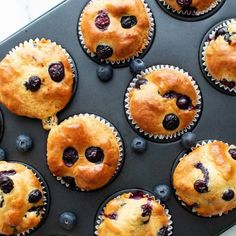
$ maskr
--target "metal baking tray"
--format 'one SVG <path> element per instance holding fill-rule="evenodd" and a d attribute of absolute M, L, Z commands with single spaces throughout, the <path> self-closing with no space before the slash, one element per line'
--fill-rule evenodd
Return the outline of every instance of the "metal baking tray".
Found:
<path fill-rule="evenodd" d="M 115 192 L 128 188 L 141 188 L 151 191 L 156 184 L 164 183 L 170 184 L 172 166 L 176 158 L 182 149 L 178 141 L 167 143 L 156 143 L 148 141 L 147 151 L 143 155 L 138 155 L 133 152 L 130 145 L 132 139 L 137 136 L 127 121 L 123 106 L 124 94 L 129 82 L 132 78 L 128 67 L 114 69 L 114 77 L 109 83 L 103 83 L 97 78 L 96 73 L 97 64 L 85 54 L 78 41 L 77 28 L 79 16 L 83 8 L 88 1 L 84 0 L 67 0 L 30 24 L 0 44 L 0 60 L 14 47 L 23 41 L 36 38 L 46 37 L 62 45 L 70 54 L 74 60 L 78 70 L 79 76 L 78 89 L 71 102 L 59 115 L 60 121 L 71 115 L 81 113 L 94 113 L 107 119 L 116 126 L 124 140 L 126 157 L 123 167 L 116 179 L 110 184 L 99 190 L 91 192 L 79 192 L 68 189 L 56 181 L 49 171 L 46 161 L 46 149 L 47 131 L 43 130 L 40 121 L 16 116 L 2 107 L 5 124 L 4 133 L 1 145 L 8 152 L 8 160 L 15 160 L 24 162 L 33 166 L 43 175 L 49 187 L 51 195 L 51 202 L 50 211 L 47 218 L 41 227 L 31 235 L 37 236 L 59 234 L 67 236 L 89 236 L 94 234 L 94 222 L 97 210 L 103 201 Z M 207 139 L 217 139 L 232 143 L 236 143 L 235 121 L 236 109 L 235 97 L 224 94 L 212 87 L 203 76 L 199 64 L 199 50 L 201 42 L 205 34 L 212 26 L 225 19 L 235 17 L 236 0 L 227 0 L 224 4 L 214 15 L 201 21 L 192 22 L 179 20 L 165 13 L 160 7 L 155 0 L 146 0 L 155 16 L 156 28 L 156 34 L 152 45 L 143 58 L 147 66 L 158 64 L 167 64 L 177 66 L 189 72 L 199 84 L 203 98 L 203 110 L 200 120 L 194 130 L 197 135 L 198 140 Z M 236 215 L 236 209 L 224 216 L 207 219 L 197 216 L 189 212 L 180 205 L 172 194 L 171 199 L 166 203 L 173 218 L 174 236 L 212 236 L 220 233 L 235 223 Z M 78 217 L 78 225 L 71 231 L 66 231 L 61 228 L 58 222 L 58 216 L 64 211 L 74 211 Z M 34 140 L 34 147 L 30 153 L 22 154 L 16 151 L 15 144 L 15 138 L 22 133 L 28 133 Z"/>

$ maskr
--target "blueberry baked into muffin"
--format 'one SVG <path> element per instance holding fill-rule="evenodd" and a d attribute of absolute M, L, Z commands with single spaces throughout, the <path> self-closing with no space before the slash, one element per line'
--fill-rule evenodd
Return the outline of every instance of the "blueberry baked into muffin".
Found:
<path fill-rule="evenodd" d="M 159 67 L 153 67 L 148 69 L 132 81 L 126 95 L 126 105 L 128 117 L 138 130 L 149 134 L 149 136 L 155 136 L 167 138 L 171 136 L 179 134 L 179 135 L 192 125 L 196 120 L 198 113 L 200 100 L 198 87 L 188 74 L 173 67 L 163 66 Z"/>
<path fill-rule="evenodd" d="M 7 235 L 13 235 L 22 233 L 27 232 L 31 229 L 37 227 L 40 223 L 42 219 L 45 212 L 45 197 L 42 185 L 38 179 L 32 171 L 23 165 L 18 163 L 9 163 L 4 161 L 0 161 L 0 228 L 0 234 Z"/>
<path fill-rule="evenodd" d="M 81 17 L 79 25 L 79 32 L 83 47 L 89 51 L 90 55 L 95 56 L 101 60 L 107 60 L 113 63 L 126 60 L 141 53 L 147 46 L 150 40 L 149 37 L 153 30 L 153 24 L 150 11 L 142 0 L 131 0 L 127 1 L 119 0 L 93 0 L 95 1 L 90 1 L 83 11 Z"/>
<path fill-rule="evenodd" d="M 122 156 L 121 143 L 114 128 L 103 120 L 96 116 L 87 114 L 83 114 L 71 117 L 52 129 L 49 134 L 47 144 L 47 160 L 50 171 L 56 176 L 59 177 L 73 188 L 78 187 L 79 189 L 88 191 L 96 189 L 101 187 L 108 183 L 115 174 L 120 166 L 120 159 Z"/>
<path fill-rule="evenodd" d="M 199 146 L 195 147 L 191 152 L 182 158 L 176 167 L 173 174 L 173 186 L 179 199 L 189 208 L 191 209 L 199 215 L 204 217 L 208 217 L 225 214 L 236 207 L 236 198 L 235 194 L 236 188 L 236 147 L 220 141 L 212 141 L 214 142 L 203 143 Z"/>
<path fill-rule="evenodd" d="M 203 11 L 209 8 L 213 3 L 217 2 L 217 0 L 165 0 L 166 5 L 167 4 L 173 9 L 177 11 L 184 10 L 188 10 L 197 12 L 198 11 Z"/>
<path fill-rule="evenodd" d="M 55 115 L 59 111 L 63 109 L 70 100 L 72 95 L 73 79 L 74 75 L 73 74 L 72 66 L 67 53 L 57 44 L 43 38 L 40 40 L 37 39 L 21 44 L 11 51 L 0 63 L 0 102 L 6 106 L 9 110 L 17 115 L 40 119 L 42 120 Z"/>
<path fill-rule="evenodd" d="M 141 191 L 134 192 L 124 193 L 113 199 L 108 202 L 103 211 L 101 223 L 97 226 L 97 230 L 96 234 L 99 236 L 140 236 L 164 236 L 171 235 L 171 233 L 168 229 L 170 223 L 169 221 L 170 217 L 167 213 L 162 205 L 153 198 L 145 194 Z"/>
<path fill-rule="evenodd" d="M 236 83 L 236 21 L 234 20 L 219 27 L 215 32 L 209 42 L 208 41 L 204 52 L 204 56 L 203 60 L 205 61 L 206 68 L 214 80 L 219 82 L 229 89 L 235 89 Z"/>

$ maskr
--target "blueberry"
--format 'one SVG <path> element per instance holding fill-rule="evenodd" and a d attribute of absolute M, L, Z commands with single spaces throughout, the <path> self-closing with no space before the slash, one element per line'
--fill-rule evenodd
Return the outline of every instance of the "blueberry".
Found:
<path fill-rule="evenodd" d="M 31 90 L 29 91 L 35 92 L 40 89 L 41 85 L 41 79 L 37 76 L 32 76 L 27 80 L 29 81 L 26 81 L 24 85 L 25 85 L 26 89 L 27 90 Z"/>
<path fill-rule="evenodd" d="M 97 28 L 103 31 L 107 29 L 110 24 L 110 19 L 106 11 L 102 10 L 100 11 L 99 11 L 97 16 L 95 20 L 95 24 Z"/>
<path fill-rule="evenodd" d="M 120 23 L 121 21 L 121 26 L 126 29 L 127 29 L 131 28 L 137 24 L 137 18 L 134 16 L 122 16 L 121 20 Z"/>
<path fill-rule="evenodd" d="M 130 66 L 130 70 L 133 75 L 137 75 L 138 74 L 142 71 L 145 70 L 145 65 L 144 61 L 143 61 L 140 59 L 135 59 L 131 61 Z"/>
<path fill-rule="evenodd" d="M 6 153 L 4 149 L 0 148 L 0 161 L 4 161 L 6 158 Z"/>
<path fill-rule="evenodd" d="M 179 4 L 182 8 L 186 8 L 191 6 L 192 2 L 192 0 L 176 0 L 177 4 Z"/>
<path fill-rule="evenodd" d="M 98 58 L 102 59 L 106 59 L 112 56 L 113 52 L 113 50 L 110 46 L 106 45 L 98 45 L 96 49 L 96 53 Z"/>
<path fill-rule="evenodd" d="M 230 44 L 231 44 L 231 37 L 230 33 L 226 33 L 224 36 L 224 40 Z"/>
<path fill-rule="evenodd" d="M 14 186 L 14 184 L 11 178 L 8 177 L 3 175 L 3 176 L 0 177 L 0 189 L 4 192 L 2 193 L 6 193 L 6 194 L 11 192 L 13 190 Z"/>
<path fill-rule="evenodd" d="M 170 131 L 177 129 L 179 125 L 180 122 L 179 119 L 176 115 L 171 113 L 172 114 L 167 114 L 164 119 L 162 123 L 163 123 L 163 127 L 167 130 L 172 130 Z"/>
<path fill-rule="evenodd" d="M 20 152 L 27 152 L 31 149 L 33 145 L 33 141 L 32 141 L 31 137 L 27 136 L 29 135 L 21 134 L 23 135 L 19 135 L 16 139 L 16 149 Z"/>
<path fill-rule="evenodd" d="M 163 185 L 158 185 L 154 187 L 154 193 L 155 195 L 160 201 L 165 202 L 170 198 L 171 192 L 170 187 L 168 185 L 162 184 Z"/>
<path fill-rule="evenodd" d="M 225 26 L 221 27 L 215 32 L 215 38 L 216 40 L 219 36 L 224 35 L 228 32 L 228 31 L 227 27 L 223 27 Z"/>
<path fill-rule="evenodd" d="M 146 84 L 147 83 L 147 79 L 141 78 L 142 79 L 138 79 L 135 84 L 135 88 L 140 89 L 141 85 Z"/>
<path fill-rule="evenodd" d="M 236 148 L 232 148 L 228 151 L 231 156 L 235 161 L 236 159 Z"/>
<path fill-rule="evenodd" d="M 102 162 L 104 158 L 104 154 L 102 149 L 98 147 L 91 147 L 87 148 L 85 152 L 85 156 L 87 159 L 89 161 L 93 163 L 94 163 L 98 164 Z"/>
<path fill-rule="evenodd" d="M 56 82 L 59 82 L 63 80 L 65 75 L 64 66 L 62 63 L 63 62 L 55 62 L 57 63 L 52 63 L 49 65 L 48 72 L 52 80 Z"/>
<path fill-rule="evenodd" d="M 158 233 L 158 235 L 156 236 L 168 236 L 169 234 L 168 229 L 167 231 L 167 227 L 162 227 Z"/>
<path fill-rule="evenodd" d="M 145 152 L 147 145 L 146 140 L 140 137 L 136 137 L 138 138 L 134 138 L 132 141 L 131 146 L 134 151 L 138 153 L 142 153 Z"/>
<path fill-rule="evenodd" d="M 41 191 L 40 191 L 37 189 L 33 190 L 29 193 L 28 199 L 29 203 L 35 203 L 39 202 L 42 198 L 42 194 Z"/>
<path fill-rule="evenodd" d="M 62 228 L 67 229 L 65 230 L 70 230 L 74 228 L 77 223 L 77 218 L 75 214 L 76 213 L 70 212 L 65 212 L 61 214 L 59 218 L 59 222 Z"/>
<path fill-rule="evenodd" d="M 180 142 L 183 148 L 188 149 L 190 148 L 195 144 L 196 140 L 196 134 L 195 134 L 191 132 L 186 132 L 188 133 L 183 134 L 181 138 L 181 142 Z"/>
<path fill-rule="evenodd" d="M 194 185 L 194 189 L 198 192 L 200 193 L 204 193 L 208 192 L 208 187 L 205 180 L 199 180 L 195 181 Z"/>
<path fill-rule="evenodd" d="M 105 82 L 111 80 L 113 76 L 113 69 L 111 65 L 99 65 L 97 69 L 97 75 L 100 80 Z"/>
<path fill-rule="evenodd" d="M 74 164 L 78 159 L 78 153 L 76 149 L 72 147 L 69 147 L 65 149 L 63 153 L 63 161 L 66 166 L 69 167 L 73 166 Z"/>
<path fill-rule="evenodd" d="M 228 88 L 233 89 L 236 85 L 236 83 L 233 81 L 229 81 L 225 79 L 221 80 L 220 82 L 227 87 L 230 87 Z"/>
<path fill-rule="evenodd" d="M 185 110 L 189 108 L 190 107 L 192 103 L 191 99 L 187 96 L 183 95 L 184 96 L 180 96 L 177 98 L 176 105 L 177 105 L 179 109 Z"/>
<path fill-rule="evenodd" d="M 173 91 L 169 91 L 164 94 L 163 95 L 164 99 L 165 98 L 171 99 L 178 98 L 179 94 Z"/>
<path fill-rule="evenodd" d="M 223 193 L 222 199 L 225 201 L 230 201 L 234 198 L 235 194 L 233 190 L 231 189 L 229 189 Z"/>

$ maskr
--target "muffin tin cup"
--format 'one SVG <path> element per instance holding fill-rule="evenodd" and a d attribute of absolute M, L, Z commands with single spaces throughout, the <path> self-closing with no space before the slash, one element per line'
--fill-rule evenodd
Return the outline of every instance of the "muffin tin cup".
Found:
<path fill-rule="evenodd" d="M 98 235 L 98 231 L 97 231 L 100 224 L 102 223 L 103 219 L 104 209 L 109 201 L 113 200 L 111 199 L 119 198 L 122 194 L 127 193 L 140 191 L 144 193 L 144 195 L 149 197 L 158 202 L 165 210 L 165 212 L 168 218 L 167 233 L 164 235 L 169 236 L 173 234 L 173 227 L 172 225 L 173 223 L 171 219 L 171 215 L 170 215 L 169 211 L 164 204 L 161 204 L 160 200 L 156 198 L 155 197 L 152 193 L 146 190 L 139 188 L 133 188 L 131 189 L 127 189 L 119 191 L 113 194 L 104 201 L 100 206 L 97 211 L 95 218 L 94 229 L 95 229 L 94 234 L 94 236 L 96 236 Z"/>
<path fill-rule="evenodd" d="M 43 213 L 42 214 L 41 222 L 37 226 L 27 230 L 27 231 L 15 234 L 13 235 L 18 236 L 26 236 L 31 234 L 41 227 L 45 221 L 49 212 L 50 206 L 50 194 L 49 189 L 46 182 L 42 176 L 40 173 L 38 173 L 40 172 L 30 165 L 19 161 L 9 161 L 9 162 L 21 164 L 25 166 L 28 169 L 32 171 L 39 181 L 42 187 L 43 191 L 43 197 L 44 207 L 42 210 Z M 5 236 L 4 234 L 0 234 L 0 236 Z"/>
<path fill-rule="evenodd" d="M 125 159 L 125 152 L 124 143 L 122 137 L 119 132 L 115 127 L 114 125 L 104 118 L 97 115 L 85 113 L 85 114 L 74 115 L 74 117 L 78 117 L 84 115 L 89 116 L 95 118 L 99 121 L 104 124 L 109 128 L 111 129 L 116 138 L 119 148 L 119 153 L 120 155 L 117 167 L 112 177 L 109 181 L 108 183 L 107 183 L 103 186 L 97 189 L 91 190 L 82 189 L 77 186 L 76 185 L 74 182 L 70 183 L 65 180 L 62 176 L 57 176 L 53 174 L 54 177 L 63 185 L 68 188 L 72 190 L 83 192 L 90 192 L 98 190 L 110 184 L 117 176 L 121 170 L 123 166 Z"/>
<path fill-rule="evenodd" d="M 178 155 L 173 164 L 171 171 L 171 184 L 173 189 L 174 195 L 177 201 L 184 209 L 193 214 L 197 216 L 205 219 L 218 218 L 219 216 L 226 215 L 230 212 L 235 209 L 235 208 L 227 212 L 224 212 L 218 215 L 214 215 L 207 217 L 205 217 L 197 213 L 195 209 L 194 211 L 194 207 L 188 206 L 186 205 L 176 193 L 173 183 L 173 178 L 174 172 L 177 166 L 185 156 L 195 149 L 201 146 L 218 141 L 219 140 L 213 140 L 209 139 L 207 140 L 203 140 L 196 142 L 196 144 L 192 147 L 188 149 L 183 151 Z M 234 145 L 231 145 L 227 143 L 231 148 L 236 148 Z"/>
<path fill-rule="evenodd" d="M 152 45 L 153 41 L 155 37 L 155 20 L 152 12 L 145 0 L 140 0 L 142 1 L 149 16 L 150 26 L 148 37 L 144 43 L 145 47 L 133 56 L 129 58 L 122 60 L 118 60 L 114 62 L 109 60 L 110 59 L 101 59 L 97 57 L 95 53 L 92 52 L 86 47 L 81 29 L 81 23 L 83 15 L 84 10 L 86 9 L 87 5 L 93 3 L 93 2 L 97 0 L 90 0 L 86 6 L 83 9 L 79 19 L 78 26 L 78 36 L 80 44 L 84 52 L 94 61 L 99 64 L 103 64 L 103 63 L 107 64 L 111 64 L 112 66 L 116 68 L 129 66 L 131 60 L 135 59 L 136 58 L 143 58 L 147 52 L 148 52 Z"/>
<path fill-rule="evenodd" d="M 208 31 L 204 37 L 200 46 L 199 55 L 199 60 L 201 69 L 204 76 L 211 85 L 215 88 L 221 92 L 226 93 L 224 94 L 236 96 L 236 85 L 235 87 L 231 89 L 223 84 L 218 80 L 215 79 L 210 73 L 207 68 L 205 60 L 205 56 L 206 50 L 210 43 L 209 39 L 213 39 L 217 30 L 222 27 L 225 26 L 227 27 L 231 22 L 236 20 L 236 19 L 230 19 L 222 21 L 214 26 Z"/>
<path fill-rule="evenodd" d="M 196 81 L 186 72 L 184 70 L 177 67 L 172 66 L 168 65 L 157 65 L 148 68 L 144 71 L 143 71 L 134 78 L 131 81 L 128 86 L 126 90 L 124 101 L 124 106 L 127 119 L 131 127 L 140 135 L 146 139 L 153 142 L 166 143 L 167 143 L 179 140 L 183 134 L 190 131 L 194 129 L 198 122 L 201 116 L 202 108 L 202 97 L 200 89 Z M 147 132 L 140 128 L 137 123 L 133 120 L 132 115 L 130 111 L 130 107 L 129 102 L 130 102 L 129 95 L 130 91 L 135 88 L 134 87 L 137 80 L 142 78 L 146 75 L 150 73 L 161 69 L 170 69 L 175 71 L 180 72 L 187 76 L 188 78 L 191 82 L 196 92 L 197 96 L 197 102 L 196 107 L 197 107 L 195 116 L 192 122 L 184 129 L 176 132 L 176 133 L 168 135 L 155 135 Z"/>
<path fill-rule="evenodd" d="M 225 1 L 226 0 L 217 0 L 213 3 L 212 3 L 210 7 L 205 10 L 201 11 L 196 11 L 182 10 L 178 11 L 174 9 L 169 5 L 167 4 L 165 0 L 156 0 L 156 1 L 161 8 L 168 14 L 180 20 L 187 21 L 197 21 L 202 20 L 211 16 L 217 12 L 223 5 Z"/>

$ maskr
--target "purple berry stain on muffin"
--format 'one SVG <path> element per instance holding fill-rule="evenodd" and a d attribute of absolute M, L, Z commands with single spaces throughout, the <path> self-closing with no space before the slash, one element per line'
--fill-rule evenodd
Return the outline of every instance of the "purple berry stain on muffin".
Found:
<path fill-rule="evenodd" d="M 136 89 L 140 89 L 140 87 L 148 82 L 146 79 L 142 78 L 143 79 L 138 79 L 135 84 L 135 87 Z"/>
<path fill-rule="evenodd" d="M 177 4 L 181 6 L 183 8 L 187 8 L 191 6 L 192 2 L 192 0 L 176 0 Z"/>
<path fill-rule="evenodd" d="M 63 161 L 66 166 L 69 167 L 73 166 L 78 159 L 79 157 L 78 158 L 78 153 L 76 149 L 72 147 L 69 147 L 65 149 L 63 153 Z"/>
<path fill-rule="evenodd" d="M 162 227 L 158 233 L 158 235 L 156 236 L 167 236 L 168 234 L 168 232 L 167 227 Z"/>
<path fill-rule="evenodd" d="M 102 149 L 98 147 L 91 147 L 87 148 L 85 152 L 85 156 L 87 159 L 89 161 L 93 163 L 94 163 L 98 164 L 102 162 L 104 158 L 104 154 Z"/>
<path fill-rule="evenodd" d="M 95 20 L 95 24 L 97 28 L 103 31 L 107 30 L 107 29 L 110 24 L 110 19 L 107 12 L 104 10 L 100 10 L 98 13 L 98 14 Z"/>
<path fill-rule="evenodd" d="M 221 80 L 220 82 L 227 87 L 230 87 L 228 88 L 233 89 L 236 85 L 236 83 L 233 81 L 229 81 L 225 79 Z"/>
<path fill-rule="evenodd" d="M 131 15 L 132 16 L 122 16 L 121 19 L 120 23 L 121 21 L 121 26 L 125 29 L 129 29 L 133 27 L 137 24 L 137 19 L 136 17 Z"/>
<path fill-rule="evenodd" d="M 144 198 L 144 193 L 141 191 L 135 191 L 131 193 L 129 198 L 132 199 L 138 200 Z"/>
<path fill-rule="evenodd" d="M 216 39 L 220 36 L 224 36 L 228 31 L 228 28 L 223 26 L 221 27 L 215 32 L 215 36 L 214 39 Z"/>
<path fill-rule="evenodd" d="M 96 49 L 96 53 L 98 58 L 102 59 L 106 59 L 112 56 L 113 54 L 113 49 L 109 46 L 104 44 L 102 45 L 98 45 Z"/>
<path fill-rule="evenodd" d="M 142 212 L 141 216 L 144 218 L 143 221 L 144 224 L 147 224 L 149 222 L 151 214 L 152 214 L 152 207 L 150 202 L 146 202 L 148 203 L 141 206 Z"/>
<path fill-rule="evenodd" d="M 204 167 L 202 163 L 198 162 L 200 163 L 195 164 L 194 167 L 202 171 L 202 172 L 204 176 L 204 180 L 199 180 L 195 181 L 194 185 L 194 189 L 198 192 L 200 193 L 204 193 L 208 192 L 209 175 L 209 174 L 208 170 Z"/>
<path fill-rule="evenodd" d="M 56 82 L 61 82 L 64 78 L 65 74 L 64 65 L 63 66 L 62 62 L 58 62 L 54 63 L 51 63 L 48 68 L 48 72 L 52 80 Z"/>
<path fill-rule="evenodd" d="M 231 156 L 235 161 L 236 159 L 236 148 L 230 148 L 232 149 L 228 149 L 230 150 L 228 151 Z"/>
<path fill-rule="evenodd" d="M 27 80 L 29 81 L 26 81 L 24 85 L 25 85 L 26 89 L 26 90 L 30 90 L 31 92 L 35 92 L 39 90 L 41 86 L 41 79 L 37 76 L 32 76 Z"/>
<path fill-rule="evenodd" d="M 104 214 L 105 217 L 111 219 L 112 220 L 116 220 L 118 216 L 117 213 L 113 213 L 109 214 Z"/>
<path fill-rule="evenodd" d="M 16 174 L 16 171 L 14 170 L 8 170 L 6 171 L 0 171 L 0 177 L 4 175 L 7 176 L 11 176 Z"/>

